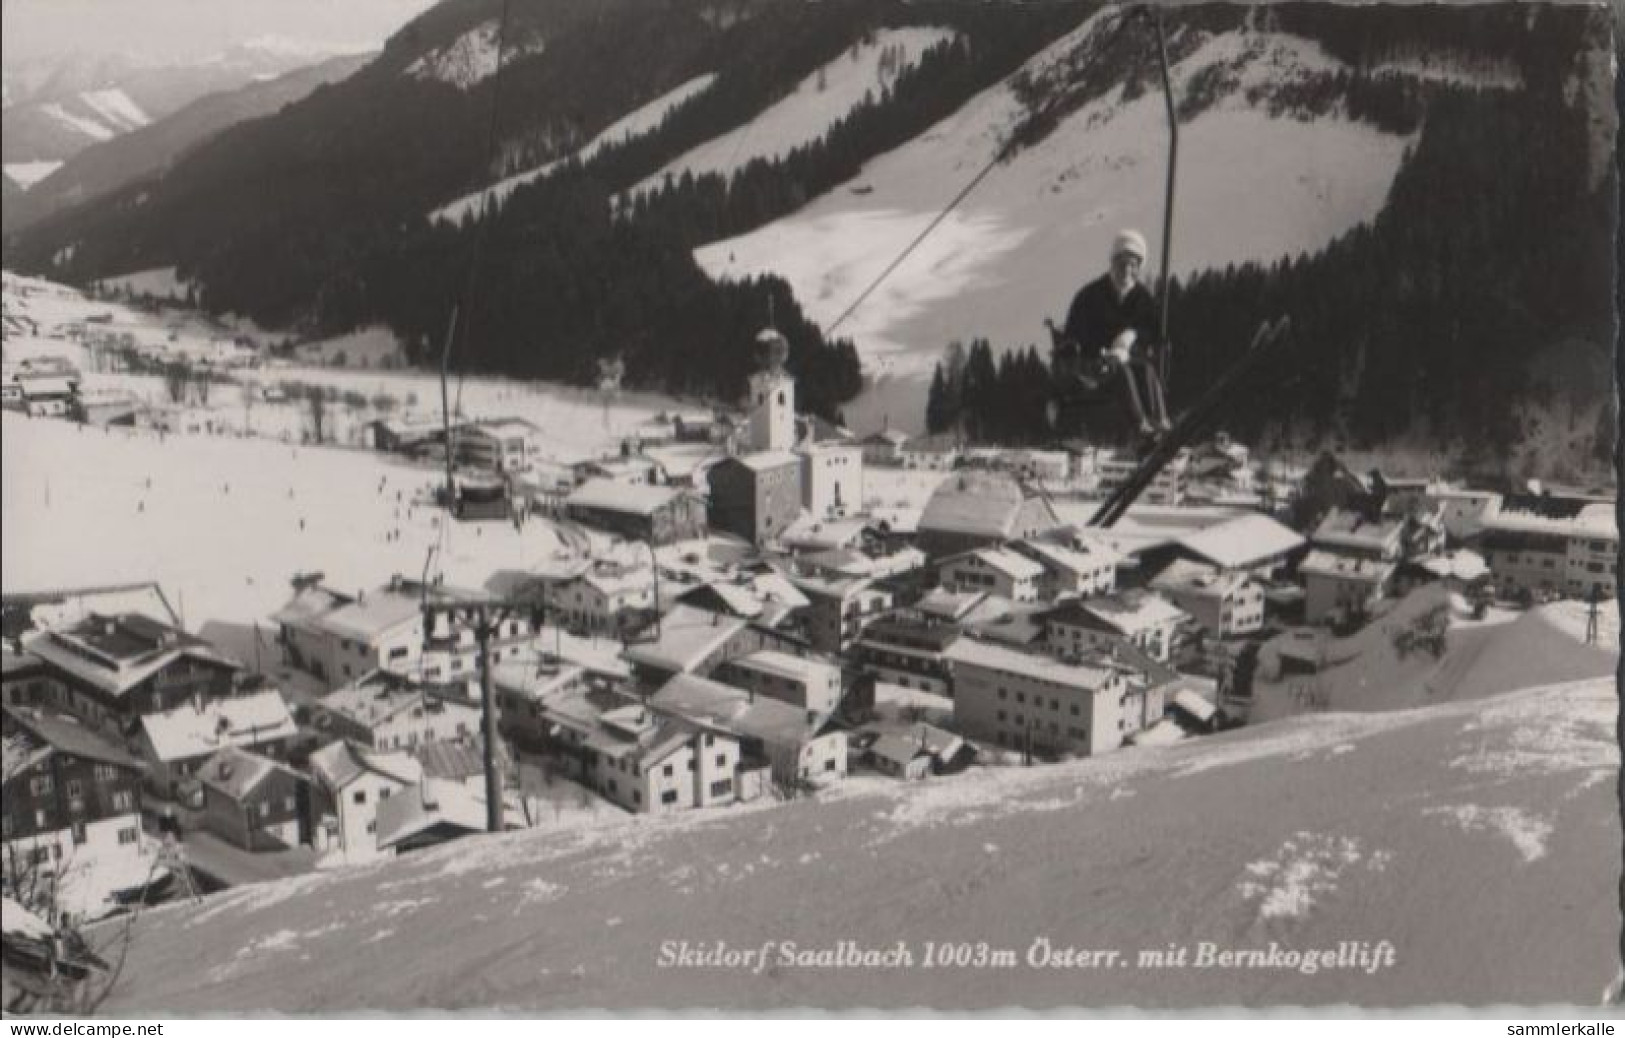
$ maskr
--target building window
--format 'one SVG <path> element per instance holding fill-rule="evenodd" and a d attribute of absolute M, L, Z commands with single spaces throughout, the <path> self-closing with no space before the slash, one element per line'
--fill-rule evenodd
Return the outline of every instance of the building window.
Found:
<path fill-rule="evenodd" d="M 663 769 L 663 775 L 668 778 L 673 776 L 674 773 L 672 764 L 666 764 Z"/>
<path fill-rule="evenodd" d="M 71 798 L 80 798 L 83 794 L 82 783 L 76 779 L 69 779 L 66 784 L 67 795 Z"/>
<path fill-rule="evenodd" d="M 134 827 L 127 827 L 119 830 L 118 835 L 118 841 L 120 845 L 128 845 L 137 843 L 139 838 L 138 828 Z"/>
<path fill-rule="evenodd" d="M 76 821 L 71 824 L 72 841 L 76 845 L 81 845 L 86 842 L 87 836 L 85 823 L 80 821 Z"/>
<path fill-rule="evenodd" d="M 732 793 L 732 784 L 731 779 L 722 779 L 711 784 L 710 793 L 712 797 L 726 796 Z"/>
<path fill-rule="evenodd" d="M 270 810 L 270 805 L 269 801 L 262 801 L 257 806 L 258 813 L 261 818 L 268 818 Z"/>
<path fill-rule="evenodd" d="M 1006 712 L 1002 710 L 996 712 L 996 718 L 998 722 L 1003 723 L 1006 719 Z"/>
<path fill-rule="evenodd" d="M 112 804 L 115 810 L 120 811 L 129 811 L 134 810 L 134 795 L 132 791 L 126 790 L 121 790 L 113 793 L 112 798 Z"/>
<path fill-rule="evenodd" d="M 36 796 L 42 796 L 50 794 L 53 789 L 52 781 L 50 775 L 40 775 L 32 778 L 30 784 L 31 792 Z"/>
<path fill-rule="evenodd" d="M 367 801 L 366 790 L 357 790 L 353 795 L 353 803 L 359 805 L 364 805 Z"/>

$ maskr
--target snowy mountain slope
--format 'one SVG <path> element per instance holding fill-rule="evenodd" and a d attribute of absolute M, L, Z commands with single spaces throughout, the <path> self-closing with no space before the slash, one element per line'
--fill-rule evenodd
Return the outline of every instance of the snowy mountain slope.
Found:
<path fill-rule="evenodd" d="M 492 20 L 470 29 L 445 46 L 433 49 L 407 66 L 406 74 L 418 79 L 439 81 L 467 91 L 494 74 L 498 69 L 499 47 L 502 51 L 501 59 L 504 65 L 544 49 L 543 41 L 536 38 L 519 41 L 510 40 L 505 43 L 500 39 L 499 22 Z"/>
<path fill-rule="evenodd" d="M 672 110 L 708 89 L 716 80 L 715 74 L 707 73 L 689 80 L 617 120 L 576 152 L 573 157 L 580 162 L 587 162 L 606 147 L 641 136 L 653 130 Z M 518 187 L 544 177 L 560 163 L 556 160 L 507 177 L 482 190 L 464 195 L 429 213 L 429 220 L 457 223 L 492 202 L 500 204 Z"/>
<path fill-rule="evenodd" d="M 699 145 L 631 188 L 633 193 L 654 188 L 669 178 L 716 173 L 727 175 L 758 158 L 771 159 L 820 138 L 867 95 L 876 95 L 931 47 L 954 38 L 953 31 L 935 27 L 918 26 L 882 30 L 857 43 L 845 54 L 803 79 L 787 97 L 766 109 L 747 124 Z"/>
<path fill-rule="evenodd" d="M 872 372 L 902 379 L 846 410 L 859 427 L 879 424 L 883 412 L 904 429 L 921 422 L 925 378 L 947 342 L 985 336 L 1001 349 L 1044 342 L 1042 317 L 1062 318 L 1073 291 L 1104 268 L 1105 250 L 1119 227 L 1140 226 L 1159 245 L 1167 126 L 1160 93 L 1150 91 L 1124 103 L 1115 92 L 1070 114 L 1047 138 L 998 167 L 837 332 L 853 338 Z M 1409 141 L 1338 115 L 1308 121 L 1269 113 L 1268 100 L 1307 75 L 1338 69 L 1339 63 L 1309 41 L 1283 34 L 1238 32 L 1212 38 L 1173 69 L 1176 93 L 1185 97 L 1193 81 L 1224 69 L 1231 83 L 1219 101 L 1183 123 L 1173 256 L 1175 273 L 1314 250 L 1379 212 Z M 749 234 L 701 248 L 695 256 L 713 277 L 733 280 L 772 271 L 788 279 L 813 318 L 828 327 L 997 152 L 1024 112 L 1012 87 L 990 89 L 925 135 L 869 163 L 847 188 L 826 194 L 795 214 Z M 1099 16 L 1029 62 L 1030 74 L 1040 75 L 1073 52 L 1097 46 L 1104 19 Z"/>
<path fill-rule="evenodd" d="M 108 1012 L 274 1009 L 290 1011 L 612 1007 L 833 1008 L 1278 1005 L 1594 1004 L 1617 968 L 1615 892 L 1620 834 L 1613 794 L 1615 696 L 1609 682 L 1588 682 L 1397 714 L 1306 717 L 1175 746 L 1030 769 L 984 769 L 908 785 L 859 776 L 820 800 L 626 821 L 582 830 L 479 837 L 391 862 L 235 891 L 146 915 Z M 866 949 L 908 948 L 912 968 L 818 968 L 775 962 L 767 969 L 662 966 L 684 940 L 694 949 L 760 949 L 767 941 L 833 951 L 844 940 Z M 1289 958 L 1253 968 L 1199 967 L 1200 941 L 1227 951 L 1302 952 L 1362 941 L 1375 968 L 1307 970 Z M 925 968 L 925 942 L 981 942 L 1016 955 L 1010 968 Z M 1120 951 L 1122 964 L 1078 969 L 1041 964 L 1047 946 Z M 1186 965 L 1151 966 L 1138 952 L 1186 948 Z M 1392 966 L 1372 955 L 1380 941 L 1392 942 Z"/>
<path fill-rule="evenodd" d="M 5 176 L 24 190 L 28 190 L 60 168 L 63 163 L 54 161 L 44 162 L 12 163 L 5 164 L 4 169 Z"/>
<path fill-rule="evenodd" d="M 81 100 L 99 116 L 103 122 L 117 133 L 126 132 L 149 124 L 151 120 L 121 89 L 113 88 L 104 90 L 91 91 L 81 95 Z"/>

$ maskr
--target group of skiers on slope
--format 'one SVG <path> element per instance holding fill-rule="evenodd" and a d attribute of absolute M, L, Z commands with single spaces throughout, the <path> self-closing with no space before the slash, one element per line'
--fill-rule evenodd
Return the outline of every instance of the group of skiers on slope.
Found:
<path fill-rule="evenodd" d="M 1143 234 L 1131 229 L 1120 232 L 1112 241 L 1107 272 L 1083 286 L 1073 298 L 1063 328 L 1049 326 L 1054 342 L 1053 364 L 1063 397 L 1075 384 L 1092 385 L 1120 377 L 1141 436 L 1153 437 L 1171 430 L 1159 367 L 1160 336 L 1156 304 L 1140 276 L 1149 255 Z"/>

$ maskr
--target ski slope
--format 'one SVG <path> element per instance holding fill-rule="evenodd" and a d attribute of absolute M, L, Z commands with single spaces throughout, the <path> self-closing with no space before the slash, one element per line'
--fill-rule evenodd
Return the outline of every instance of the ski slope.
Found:
<path fill-rule="evenodd" d="M 677 107 L 708 89 L 716 80 L 715 73 L 707 73 L 691 79 L 617 120 L 572 156 L 582 163 L 590 160 L 606 147 L 622 143 L 651 132 Z M 555 160 L 503 179 L 482 190 L 465 195 L 431 212 L 429 220 L 457 223 L 493 204 L 500 205 L 519 187 L 547 176 L 563 160 Z"/>
<path fill-rule="evenodd" d="M 1203 739 L 1036 768 L 984 768 L 910 784 L 859 775 L 815 799 L 468 839 L 387 862 L 234 891 L 146 914 L 107 1012 L 518 1010 L 713 1008 L 736 1011 L 926 1007 L 946 1011 L 1023 1007 L 1384 1006 L 1596 1003 L 1617 968 L 1615 898 L 1620 824 L 1613 795 L 1615 694 L 1608 680 L 1390 714 L 1313 716 Z M 914 964 L 895 968 L 680 968 L 662 942 L 758 950 L 767 942 L 834 951 L 843 940 L 865 949 L 909 948 Z M 1208 942 L 1229 951 L 1335 949 L 1341 941 L 1390 942 L 1394 961 L 1367 969 L 1159 966 L 1138 956 Z M 1008 968 L 924 968 L 925 942 L 978 942 L 1016 954 Z M 1118 967 L 1064 968 L 1043 959 L 1043 946 L 1120 952 Z"/>
<path fill-rule="evenodd" d="M 857 429 L 878 428 L 882 413 L 903 429 L 916 432 L 923 421 L 924 391 L 931 367 L 949 341 L 986 337 L 999 349 L 1048 344 L 1041 318 L 1062 318 L 1076 288 L 1103 270 L 1110 240 L 1121 227 L 1141 227 L 1155 248 L 1160 243 L 1167 134 L 1162 96 L 1153 90 L 1125 103 L 1116 91 L 1070 114 L 1045 140 L 996 168 L 835 332 L 853 339 L 877 385 L 844 411 Z M 1315 44 L 1287 35 L 1234 33 L 1211 39 L 1173 69 L 1176 93 L 1206 69 L 1230 66 L 1236 85 L 1222 100 L 1182 125 L 1172 268 L 1178 274 L 1250 259 L 1265 260 L 1316 250 L 1380 210 L 1409 141 L 1334 114 L 1309 121 L 1274 116 L 1247 101 L 1249 88 L 1273 89 L 1340 65 Z M 740 237 L 697 249 L 696 260 L 716 280 L 737 280 L 772 272 L 789 280 L 803 308 L 827 329 L 999 150 L 1024 113 L 1010 87 L 1001 85 L 984 92 L 926 133 L 869 163 L 850 184 L 825 194 L 796 213 Z M 1046 49 L 1025 66 L 1034 74 L 1045 72 L 1098 29 L 1097 18 Z M 1154 277 L 1161 260 L 1153 254 L 1148 270 Z"/>
<path fill-rule="evenodd" d="M 768 108 L 747 124 L 693 148 L 632 188 L 633 194 L 657 187 L 668 178 L 716 173 L 727 176 L 756 159 L 772 159 L 823 137 L 837 120 L 845 116 L 868 95 L 878 95 L 882 86 L 919 60 L 930 47 L 955 38 L 951 30 L 933 27 L 911 27 L 877 30 L 869 41 L 856 43 L 846 53 L 803 79 L 789 95 Z M 881 68 L 887 50 L 904 55 L 901 64 L 889 72 Z"/>

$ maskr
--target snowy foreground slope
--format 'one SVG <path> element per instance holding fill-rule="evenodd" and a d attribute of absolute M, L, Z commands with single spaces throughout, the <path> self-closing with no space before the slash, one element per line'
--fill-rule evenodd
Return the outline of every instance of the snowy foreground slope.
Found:
<path fill-rule="evenodd" d="M 1033 769 L 983 770 L 912 786 L 859 778 L 822 800 L 608 824 L 596 829 L 474 838 L 397 861 L 225 893 L 200 904 L 165 907 L 144 917 L 109 1012 L 456 1008 L 711 1007 L 763 1010 L 787 1007 L 1197 1006 L 1227 1004 L 1596 1003 L 1616 969 L 1619 822 L 1614 799 L 1616 696 L 1610 681 L 1595 681 L 1394 714 L 1305 717 L 1178 746 Z M 662 943 L 688 941 L 692 950 L 794 941 L 799 949 L 909 949 L 912 967 L 855 969 L 775 964 L 764 970 L 662 967 Z M 1203 941 L 1228 951 L 1335 949 L 1339 942 L 1393 942 L 1394 966 L 1376 969 L 1196 968 Z M 1014 968 L 924 968 L 925 942 L 980 942 L 1016 953 Z M 1121 951 L 1120 967 L 1050 968 L 1029 964 L 1039 938 L 1061 948 Z M 1187 947 L 1185 967 L 1140 965 L 1139 951 Z"/>

